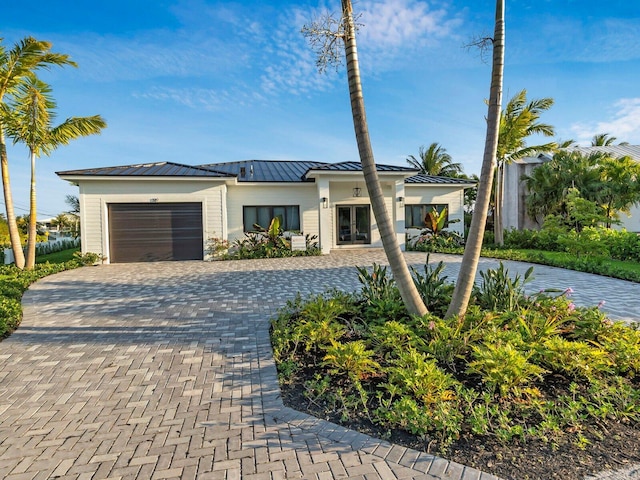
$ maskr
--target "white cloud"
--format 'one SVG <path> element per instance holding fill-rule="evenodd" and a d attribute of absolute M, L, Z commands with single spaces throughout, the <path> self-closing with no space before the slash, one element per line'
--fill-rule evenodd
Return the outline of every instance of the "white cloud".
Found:
<path fill-rule="evenodd" d="M 395 69 L 417 51 L 438 45 L 442 39 L 454 36 L 453 31 L 463 21 L 445 7 L 431 8 L 427 2 L 415 0 L 365 0 L 361 2 L 354 2 L 354 11 L 362 25 L 358 34 L 358 47 L 366 61 L 360 67 L 365 71 L 378 73 Z M 269 61 L 261 78 L 261 85 L 266 94 L 275 94 L 282 92 L 297 95 L 329 90 L 343 76 L 335 74 L 330 68 L 326 74 L 318 74 L 315 55 L 300 32 L 303 26 L 310 24 L 312 20 L 332 12 L 335 18 L 341 9 L 334 1 L 313 9 L 294 8 L 283 14 L 268 43 Z"/>
<path fill-rule="evenodd" d="M 443 7 L 435 9 L 429 7 L 428 2 L 412 0 L 368 0 L 361 3 L 360 10 L 362 14 L 361 19 L 364 27 L 361 31 L 362 44 L 368 48 L 377 49 L 397 49 L 403 47 L 413 47 L 424 45 L 434 44 L 437 40 L 451 35 L 454 28 L 460 24 L 460 19 L 454 17 Z"/>
<path fill-rule="evenodd" d="M 602 133 L 607 133 L 617 138 L 618 141 L 624 141 L 634 144 L 640 144 L 640 98 L 628 98 L 620 100 L 614 104 L 615 111 L 610 120 L 598 122 L 586 123 L 576 123 L 570 127 L 576 136 L 578 142 L 587 144 L 594 135 Z"/>
<path fill-rule="evenodd" d="M 253 92 L 249 89 L 245 90 L 238 88 L 234 88 L 230 90 L 220 89 L 155 87 L 145 92 L 132 94 L 134 97 L 154 100 L 159 101 L 168 101 L 194 109 L 212 111 L 217 111 L 226 109 L 229 105 L 233 105 L 237 107 L 246 107 L 264 99 L 259 93 Z"/>

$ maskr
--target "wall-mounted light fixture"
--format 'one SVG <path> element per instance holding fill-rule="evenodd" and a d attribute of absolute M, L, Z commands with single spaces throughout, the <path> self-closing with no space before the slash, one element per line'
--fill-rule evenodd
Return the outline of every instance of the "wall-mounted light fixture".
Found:
<path fill-rule="evenodd" d="M 353 197 L 360 197 L 361 195 L 361 188 L 359 187 L 354 187 L 353 190 Z"/>
<path fill-rule="evenodd" d="M 404 202 L 404 197 L 400 196 L 398 197 L 397 198 L 397 202 L 401 207 Z"/>
<path fill-rule="evenodd" d="M 321 197 L 321 201 L 323 208 L 328 208 L 328 198 L 326 197 Z"/>

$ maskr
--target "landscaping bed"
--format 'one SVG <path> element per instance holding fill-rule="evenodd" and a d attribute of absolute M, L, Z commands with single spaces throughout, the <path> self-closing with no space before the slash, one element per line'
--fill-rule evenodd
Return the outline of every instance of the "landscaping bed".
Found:
<path fill-rule="evenodd" d="M 640 331 L 624 324 L 610 322 L 598 308 L 579 308 L 571 302 L 571 290 L 546 291 L 526 298 L 523 288 L 531 273 L 512 279 L 503 268 L 482 273 L 482 282 L 475 290 L 473 304 L 463 320 L 442 320 L 453 287 L 441 276 L 443 265 L 425 267 L 424 273 L 413 271 L 416 284 L 431 313 L 424 317 L 408 316 L 395 286 L 384 268 L 358 269 L 363 288 L 356 295 L 337 291 L 291 301 L 272 323 L 272 342 L 285 405 L 398 444 L 441 456 L 507 479 L 582 479 L 586 475 L 640 463 Z"/>

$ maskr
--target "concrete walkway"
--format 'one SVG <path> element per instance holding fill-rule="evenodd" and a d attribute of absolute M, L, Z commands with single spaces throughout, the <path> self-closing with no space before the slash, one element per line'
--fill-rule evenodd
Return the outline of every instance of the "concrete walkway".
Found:
<path fill-rule="evenodd" d="M 425 479 L 489 480 L 497 477 L 443 459 L 384 442 L 283 407 L 268 336 L 268 320 L 285 301 L 299 292 L 306 294 L 334 287 L 345 289 L 358 288 L 354 266 L 385 262 L 381 250 L 358 250 L 306 258 L 206 263 L 197 262 L 115 265 L 82 268 L 48 277 L 34 284 L 23 298 L 24 319 L 19 330 L 0 344 L 0 478 L 7 479 L 236 479 L 270 479 L 293 478 L 320 479 Z M 545 267 L 536 267 L 536 279 L 530 289 L 573 287 L 576 304 L 595 305 L 602 299 L 615 317 L 637 320 L 640 309 L 640 285 Z M 449 279 L 454 280 L 460 258 L 432 254 L 431 261 L 446 260 Z M 425 262 L 425 254 L 406 253 L 409 262 L 419 266 Z M 525 271 L 528 265 L 508 262 L 509 271 Z M 485 259 L 483 267 L 498 265 Z"/>

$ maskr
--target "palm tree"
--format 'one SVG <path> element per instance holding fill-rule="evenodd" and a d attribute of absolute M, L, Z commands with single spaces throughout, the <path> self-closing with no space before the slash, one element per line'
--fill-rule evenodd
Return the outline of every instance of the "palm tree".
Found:
<path fill-rule="evenodd" d="M 365 182 L 386 255 L 406 308 L 412 314 L 423 315 L 427 313 L 427 309 L 414 283 L 399 245 L 392 221 L 386 209 L 382 187 L 378 176 L 368 130 L 358 59 L 356 39 L 356 28 L 351 0 L 341 0 L 342 16 L 339 21 L 330 16 L 304 27 L 302 31 L 317 54 L 317 66 L 322 73 L 329 64 L 339 65 L 342 59 L 346 59 L 348 82 L 354 128 Z"/>
<path fill-rule="evenodd" d="M 599 134 L 595 134 L 591 141 L 591 146 L 611 146 L 615 145 L 614 142 L 618 139 L 612 136 L 607 133 L 603 133 Z M 628 142 L 621 142 L 617 145 L 628 145 Z"/>
<path fill-rule="evenodd" d="M 410 313 L 418 315 L 423 315 L 427 313 L 427 309 L 414 283 L 399 245 L 391 219 L 386 209 L 384 196 L 376 168 L 374 156 L 369 135 L 358 61 L 355 27 L 351 0 L 341 0 L 344 28 L 344 35 L 345 55 L 347 66 L 347 74 L 355 133 L 366 185 L 380 233 L 385 252 L 405 305 Z"/>
<path fill-rule="evenodd" d="M 476 203 L 459 273 L 451 301 L 445 316 L 447 318 L 460 318 L 466 314 L 475 280 L 491 197 L 492 183 L 494 176 L 500 128 L 500 111 L 501 107 L 504 63 L 505 35 L 505 0 L 496 0 L 495 26 L 494 35 L 491 41 L 493 45 L 492 75 L 491 79 L 490 96 L 488 104 L 487 127 L 484 152 L 480 180 L 478 187 Z"/>
<path fill-rule="evenodd" d="M 43 68 L 47 69 L 54 65 L 61 66 L 67 65 L 76 66 L 70 59 L 68 55 L 59 54 L 51 52 L 51 43 L 37 40 L 31 37 L 27 37 L 14 45 L 10 51 L 6 50 L 0 41 L 0 109 L 5 105 L 4 101 L 5 95 L 9 98 L 16 92 L 17 88 L 38 70 Z M 11 190 L 4 127 L 0 118 L 0 167 L 10 240 L 15 260 L 15 265 L 19 268 L 24 268 L 25 261 L 16 219 Z"/>
<path fill-rule="evenodd" d="M 554 102 L 552 98 L 537 99 L 527 102 L 526 90 L 522 90 L 510 99 L 501 115 L 500 122 L 500 131 L 497 152 L 497 165 L 495 189 L 494 224 L 495 243 L 502 245 L 503 239 L 502 205 L 504 201 L 504 166 L 508 163 L 538 153 L 551 152 L 558 148 L 555 142 L 533 146 L 526 146 L 526 138 L 537 133 L 546 136 L 553 136 L 555 132 L 553 126 L 538 122 L 541 113 L 550 108 Z"/>
<path fill-rule="evenodd" d="M 29 148 L 31 164 L 30 209 L 28 245 L 25 268 L 29 270 L 35 266 L 35 252 L 37 229 L 36 216 L 36 159 L 43 154 L 48 155 L 61 145 L 65 145 L 78 138 L 99 133 L 106 126 L 106 122 L 98 115 L 90 117 L 70 117 L 58 126 L 51 126 L 55 116 L 56 104 L 51 95 L 51 87 L 33 76 L 19 86 L 11 103 L 6 105 L 4 123 L 7 134 L 15 143 L 20 142 L 25 144 Z"/>
<path fill-rule="evenodd" d="M 407 158 L 407 162 L 424 174 L 428 175 L 450 177 L 457 177 L 462 174 L 462 168 L 461 164 L 453 162 L 452 158 L 447 152 L 445 148 L 434 142 L 426 150 L 424 146 L 419 146 L 419 153 L 418 158 L 412 155 Z"/>
<path fill-rule="evenodd" d="M 51 224 L 58 227 L 58 231 L 61 232 L 66 228 L 70 226 L 71 222 L 67 213 L 61 213 L 56 216 L 56 217 L 52 219 Z"/>

